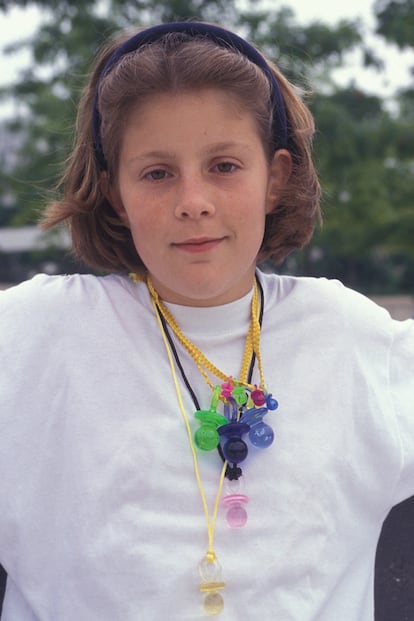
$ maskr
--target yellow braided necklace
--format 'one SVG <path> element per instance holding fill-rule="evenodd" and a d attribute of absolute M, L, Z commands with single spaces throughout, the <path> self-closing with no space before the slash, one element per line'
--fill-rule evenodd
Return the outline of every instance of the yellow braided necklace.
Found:
<path fill-rule="evenodd" d="M 201 350 L 183 334 L 174 317 L 161 300 L 158 295 L 149 276 L 147 276 L 146 283 L 152 299 L 157 308 L 172 330 L 179 341 L 187 351 L 196 364 L 203 377 L 213 391 L 215 387 L 208 377 L 206 370 L 224 382 L 228 381 L 229 377 L 208 360 Z M 260 349 L 260 335 L 261 329 L 259 321 L 259 298 L 257 282 L 255 279 L 251 307 L 251 320 L 246 339 L 240 374 L 238 383 L 243 385 L 247 388 L 253 389 L 254 387 L 247 382 L 249 367 L 253 352 L 257 356 L 260 378 L 260 388 L 264 389 L 265 387 Z"/>

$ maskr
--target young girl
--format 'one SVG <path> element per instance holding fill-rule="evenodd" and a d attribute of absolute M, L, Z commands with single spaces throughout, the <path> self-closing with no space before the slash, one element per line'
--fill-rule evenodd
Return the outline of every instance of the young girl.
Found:
<path fill-rule="evenodd" d="M 246 41 L 220 27 L 199 23 L 173 23 L 154 27 L 112 44 L 101 53 L 79 109 L 77 143 L 64 178 L 64 197 L 47 209 L 45 227 L 65 221 L 70 226 L 75 254 L 94 267 L 110 273 L 106 276 L 39 276 L 1 294 L 0 468 L 1 472 L 0 561 L 9 572 L 2 621 L 192 621 L 216 614 L 224 621 L 373 621 L 373 577 L 376 546 L 382 523 L 392 506 L 414 493 L 414 322 L 397 322 L 367 299 L 333 281 L 267 275 L 256 270 L 258 262 L 271 258 L 277 261 L 308 242 L 319 215 L 319 187 L 309 152 L 314 129 L 311 115 L 282 74 Z"/>

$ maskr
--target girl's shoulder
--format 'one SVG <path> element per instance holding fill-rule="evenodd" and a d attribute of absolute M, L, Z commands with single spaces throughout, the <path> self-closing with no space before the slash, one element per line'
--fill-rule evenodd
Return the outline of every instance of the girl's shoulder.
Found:
<path fill-rule="evenodd" d="M 130 287 L 128 280 L 124 277 L 116 275 L 102 276 L 97 276 L 90 274 L 77 274 L 52 276 L 44 274 L 38 274 L 30 279 L 0 292 L 0 311 L 4 312 L 21 308 L 45 308 L 45 305 L 67 306 L 73 303 L 87 305 L 97 301 L 101 295 L 110 295 L 118 290 L 124 290 Z"/>
<path fill-rule="evenodd" d="M 387 314 L 387 311 L 376 304 L 366 296 L 346 286 L 338 280 L 321 277 L 317 277 L 295 276 L 263 273 L 259 276 L 262 283 L 272 301 L 294 303 L 300 300 L 308 302 L 311 307 L 319 307 L 330 310 L 331 308 L 345 306 L 350 311 L 349 304 L 356 305 L 373 311 L 375 307 L 381 314 Z"/>
<path fill-rule="evenodd" d="M 110 311 L 117 306 L 126 309 L 132 307 L 137 298 L 139 289 L 128 278 L 119 275 L 99 276 L 88 274 L 77 274 L 61 276 L 52 276 L 40 274 L 27 281 L 0 292 L 0 317 L 1 331 L 5 339 L 6 330 L 19 331 L 23 334 L 31 334 L 30 330 L 43 327 L 43 331 L 60 331 L 85 321 L 105 322 Z"/>
<path fill-rule="evenodd" d="M 325 326 L 334 330 L 349 332 L 355 334 L 383 334 L 385 338 L 391 338 L 395 325 L 399 323 L 392 319 L 388 311 L 364 295 L 344 285 L 338 280 L 323 278 L 284 276 L 272 274 L 263 274 L 261 278 L 268 306 L 276 310 L 278 315 L 293 322 L 310 326 Z"/>

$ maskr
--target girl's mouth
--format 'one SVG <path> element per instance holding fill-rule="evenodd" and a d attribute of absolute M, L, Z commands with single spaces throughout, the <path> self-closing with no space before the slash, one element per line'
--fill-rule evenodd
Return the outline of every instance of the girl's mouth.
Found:
<path fill-rule="evenodd" d="M 202 238 L 192 238 L 179 243 L 175 243 L 174 246 L 178 248 L 187 252 L 194 253 L 199 253 L 206 252 L 213 249 L 219 245 L 223 240 L 223 238 L 212 238 L 204 237 Z"/>

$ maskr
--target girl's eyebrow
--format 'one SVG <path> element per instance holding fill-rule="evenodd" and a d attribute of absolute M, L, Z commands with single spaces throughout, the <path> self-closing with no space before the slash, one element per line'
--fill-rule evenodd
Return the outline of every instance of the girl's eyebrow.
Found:
<path fill-rule="evenodd" d="M 251 150 L 251 146 L 250 143 L 247 143 L 235 141 L 230 141 L 226 142 L 222 142 L 214 144 L 210 146 L 205 151 L 210 154 L 213 153 L 213 154 L 217 152 L 230 150 L 235 148 L 242 150 Z"/>
<path fill-rule="evenodd" d="M 129 164 L 133 163 L 137 161 L 148 159 L 170 159 L 175 157 L 174 153 L 169 151 L 159 150 L 155 150 L 136 155 L 130 158 L 127 163 Z"/>
<path fill-rule="evenodd" d="M 209 155 L 213 155 L 222 151 L 227 151 L 233 149 L 243 150 L 247 151 L 252 149 L 250 144 L 236 141 L 229 141 L 227 142 L 222 142 L 213 144 L 207 147 L 205 152 Z M 149 159 L 173 159 L 177 156 L 174 152 L 165 150 L 154 150 L 134 156 L 128 160 L 128 165 L 137 161 Z"/>

